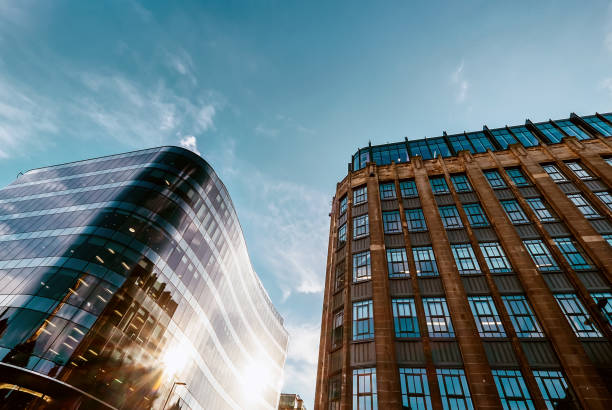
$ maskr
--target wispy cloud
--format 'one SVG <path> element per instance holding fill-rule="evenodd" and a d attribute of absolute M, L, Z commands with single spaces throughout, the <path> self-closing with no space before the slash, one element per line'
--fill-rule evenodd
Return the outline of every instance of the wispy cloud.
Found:
<path fill-rule="evenodd" d="M 279 130 L 275 128 L 268 127 L 262 124 L 258 124 L 255 128 L 255 133 L 262 136 L 269 137 L 274 137 L 278 135 L 279 134 Z"/>
<path fill-rule="evenodd" d="M 195 136 L 191 135 L 187 135 L 180 139 L 179 144 L 182 147 L 192 151 L 193 152 L 201 156 L 201 154 L 198 149 L 197 146 L 197 140 Z"/>
<path fill-rule="evenodd" d="M 464 69 L 465 65 L 463 59 L 458 66 L 453 72 L 450 77 L 451 83 L 453 84 L 455 91 L 456 100 L 459 104 L 466 100 L 469 87 L 469 82 L 465 78 Z"/>
<path fill-rule="evenodd" d="M 167 50 L 165 52 L 165 60 L 168 66 L 169 66 L 178 73 L 183 76 L 189 78 L 193 85 L 197 85 L 197 79 L 195 75 L 195 68 L 193 60 L 190 54 L 185 50 L 180 48 L 171 52 Z"/>

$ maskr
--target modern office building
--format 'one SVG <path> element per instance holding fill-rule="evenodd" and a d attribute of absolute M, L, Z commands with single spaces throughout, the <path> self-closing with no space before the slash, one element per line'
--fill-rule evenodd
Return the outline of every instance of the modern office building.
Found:
<path fill-rule="evenodd" d="M 301 398 L 298 394 L 293 394 L 281 393 L 278 410 L 295 410 L 293 409 L 307 410 Z"/>
<path fill-rule="evenodd" d="M 332 207 L 316 394 L 315 410 L 360 409 L 529 409 L 560 408 L 609 409 L 612 404 L 612 136 L 612 114 L 585 116 L 571 114 L 570 118 L 494 129 L 415 140 L 358 149 L 349 164 L 347 176 L 338 183 Z"/>
<path fill-rule="evenodd" d="M 213 170 L 202 158 L 183 148 L 162 147 L 28 171 L 0 192 L 0 408 L 63 409 L 165 409 L 277 409 L 288 337 L 280 317 L 252 268 L 238 218 L 226 189 Z"/>

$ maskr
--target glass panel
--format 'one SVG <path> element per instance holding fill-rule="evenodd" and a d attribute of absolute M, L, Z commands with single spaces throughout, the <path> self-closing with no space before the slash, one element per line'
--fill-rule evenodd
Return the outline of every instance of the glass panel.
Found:
<path fill-rule="evenodd" d="M 583 305 L 576 295 L 567 293 L 568 294 L 555 294 L 554 296 L 575 333 L 579 337 L 602 337 L 602 335 L 597 328 L 591 319 Z"/>
<path fill-rule="evenodd" d="M 353 282 L 356 282 L 371 279 L 371 274 L 370 253 L 369 251 L 358 253 L 353 255 Z"/>
<path fill-rule="evenodd" d="M 424 368 L 399 368 L 400 378 L 400 382 L 402 397 L 402 405 L 404 409 L 425 410 L 431 410 L 432 408 L 431 400 L 426 371 Z"/>
<path fill-rule="evenodd" d="M 535 338 L 545 337 L 538 322 L 525 296 L 521 295 L 514 295 L 510 296 L 501 296 L 512 323 L 515 331 L 518 337 Z"/>
<path fill-rule="evenodd" d="M 409 277 L 409 268 L 406 251 L 403 247 L 400 249 L 387 249 L 386 253 L 389 277 Z"/>
<path fill-rule="evenodd" d="M 417 276 L 438 276 L 438 270 L 433 251 L 432 247 L 428 246 L 423 247 L 413 247 L 413 257 L 415 261 Z"/>
<path fill-rule="evenodd" d="M 518 143 L 518 140 L 512 135 L 511 135 L 509 131 L 505 129 L 499 129 L 495 130 L 491 130 L 491 133 L 495 138 L 499 144 L 503 149 L 507 149 L 509 145 Z"/>
<path fill-rule="evenodd" d="M 474 274 L 481 273 L 481 271 L 475 255 L 471 245 L 469 244 L 454 244 L 450 246 L 458 269 L 460 274 Z"/>
<path fill-rule="evenodd" d="M 535 409 L 534 405 L 520 371 L 516 370 L 500 370 L 494 369 L 492 372 L 495 382 L 504 410 L 525 409 Z"/>
<path fill-rule="evenodd" d="M 428 331 L 430 337 L 442 337 L 446 338 L 455 336 L 453 329 L 452 323 L 445 298 L 423 298 L 423 303 Z"/>
<path fill-rule="evenodd" d="M 370 339 L 374 337 L 373 310 L 371 299 L 364 301 L 353 303 L 353 340 L 363 340 Z"/>
<path fill-rule="evenodd" d="M 472 403 L 468 386 L 464 371 L 463 369 L 436 369 L 437 376 L 444 410 L 457 410 L 462 409 L 471 410 L 474 408 Z"/>
<path fill-rule="evenodd" d="M 574 124 L 569 120 L 562 120 L 558 121 L 555 121 L 556 125 L 557 125 L 567 134 L 575 137 L 579 140 L 583 140 L 590 139 L 590 137 L 583 129 L 578 126 Z"/>
<path fill-rule="evenodd" d="M 451 144 L 453 148 L 457 153 L 463 150 L 470 151 L 472 154 L 476 152 L 472 145 L 464 134 L 454 135 L 448 136 L 448 139 Z M 484 152 L 483 150 L 479 152 Z"/>
<path fill-rule="evenodd" d="M 480 337 L 506 337 L 506 335 L 502 323 L 495 306 L 492 297 L 488 296 L 469 296 L 468 299 L 473 316 L 475 320 Z"/>
<path fill-rule="evenodd" d="M 477 153 L 481 153 L 486 152 L 488 148 L 495 153 L 496 149 L 492 143 L 486 135 L 482 132 L 476 132 L 474 133 L 467 134 L 468 138 L 474 147 Z"/>
<path fill-rule="evenodd" d="M 395 332 L 396 337 L 400 338 L 409 337 L 419 337 L 419 329 L 414 300 L 413 298 L 405 298 L 401 299 L 392 299 L 392 307 L 394 320 Z"/>
<path fill-rule="evenodd" d="M 559 143 L 565 136 L 560 130 L 550 123 L 542 123 L 540 124 L 535 124 L 538 129 L 547 137 L 550 143 Z"/>
<path fill-rule="evenodd" d="M 528 251 L 536 266 L 539 271 L 558 271 L 559 268 L 549 250 L 545 245 L 543 241 L 539 239 L 535 239 L 531 240 L 524 240 L 523 242 Z"/>

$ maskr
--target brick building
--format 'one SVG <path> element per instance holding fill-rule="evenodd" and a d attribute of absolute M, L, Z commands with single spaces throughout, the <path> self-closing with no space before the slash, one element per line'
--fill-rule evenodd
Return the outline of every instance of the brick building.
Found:
<path fill-rule="evenodd" d="M 570 408 L 603 409 L 612 405 L 612 193 L 612 114 L 581 117 L 573 114 L 567 119 L 496 129 L 484 127 L 482 131 L 361 148 L 349 164 L 347 176 L 338 184 L 332 207 L 315 404 L 315 410 L 357 409 Z"/>

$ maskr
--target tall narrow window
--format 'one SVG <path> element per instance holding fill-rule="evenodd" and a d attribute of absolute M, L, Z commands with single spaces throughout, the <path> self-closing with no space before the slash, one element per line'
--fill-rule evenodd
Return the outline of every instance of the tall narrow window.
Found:
<path fill-rule="evenodd" d="M 341 225 L 338 231 L 338 244 L 339 246 L 343 245 L 346 241 L 346 224 L 342 224 L 344 225 Z"/>
<path fill-rule="evenodd" d="M 483 210 L 480 204 L 476 203 L 472 204 L 468 204 L 463 206 L 464 210 L 466 213 L 469 222 L 472 227 L 485 227 L 490 225 Z"/>
<path fill-rule="evenodd" d="M 525 200 L 532 209 L 536 215 L 539 220 L 543 222 L 556 221 L 557 219 L 550 210 L 548 206 L 544 202 L 541 198 L 529 198 Z"/>
<path fill-rule="evenodd" d="M 555 294 L 554 296 L 577 337 L 602 337 L 602 335 L 596 327 L 576 294 L 567 293 L 565 294 Z"/>
<path fill-rule="evenodd" d="M 551 143 L 559 143 L 565 136 L 560 130 L 550 123 L 542 123 L 540 124 L 536 124 L 536 126 L 547 138 Z"/>
<path fill-rule="evenodd" d="M 612 210 L 612 196 L 610 192 L 604 191 L 600 192 L 595 192 L 594 194 L 606 205 L 608 209 Z"/>
<path fill-rule="evenodd" d="M 339 205 L 339 209 L 340 215 L 344 214 L 346 212 L 347 208 L 347 198 L 345 195 L 340 201 Z"/>
<path fill-rule="evenodd" d="M 363 340 L 370 339 L 374 337 L 373 309 L 372 300 L 367 300 L 365 301 L 357 302 L 353 303 L 353 340 Z"/>
<path fill-rule="evenodd" d="M 419 329 L 414 300 L 413 298 L 404 298 L 400 299 L 392 299 L 392 306 L 395 330 L 395 336 L 399 338 L 412 337 L 419 337 Z"/>
<path fill-rule="evenodd" d="M 538 239 L 534 239 L 532 240 L 524 240 L 523 242 L 536 266 L 539 271 L 555 271 L 559 270 L 559 268 L 551 253 L 542 240 Z"/>
<path fill-rule="evenodd" d="M 590 139 L 590 136 L 581 128 L 572 123 L 570 120 L 563 120 L 554 122 L 567 134 L 571 136 L 575 136 L 579 140 L 585 140 Z"/>
<path fill-rule="evenodd" d="M 345 279 L 345 270 L 343 266 L 339 266 L 336 268 L 335 277 L 335 287 L 334 289 L 336 292 L 340 290 L 344 287 Z"/>
<path fill-rule="evenodd" d="M 512 295 L 510 296 L 502 296 L 502 299 L 513 325 L 515 331 L 518 337 L 525 338 L 538 338 L 545 337 L 538 322 L 525 296 L 521 295 Z"/>
<path fill-rule="evenodd" d="M 460 409 L 473 410 L 473 406 L 465 374 L 463 369 L 436 369 L 437 377 L 444 410 L 451 410 Z"/>
<path fill-rule="evenodd" d="M 499 316 L 491 296 L 469 296 L 468 299 L 479 334 L 482 337 L 506 337 L 506 334 Z"/>
<path fill-rule="evenodd" d="M 562 173 L 555 165 L 549 164 L 548 165 L 544 165 L 542 166 L 543 168 L 554 182 L 563 182 L 567 181 L 567 179 Z"/>
<path fill-rule="evenodd" d="M 602 293 L 592 293 L 591 295 L 600 310 L 602 314 L 607 320 L 612 325 L 612 293 L 608 292 L 604 292 Z"/>
<path fill-rule="evenodd" d="M 513 224 L 520 224 L 529 223 L 529 220 L 516 200 L 507 200 L 503 201 L 500 201 L 508 217 Z"/>
<path fill-rule="evenodd" d="M 490 170 L 488 171 L 484 171 L 485 176 L 489 182 L 492 188 L 500 188 L 508 186 L 506 184 L 497 170 Z"/>
<path fill-rule="evenodd" d="M 469 244 L 454 244 L 450 246 L 458 269 L 460 274 L 476 274 L 481 272 L 479 265 L 477 261 L 471 245 Z"/>
<path fill-rule="evenodd" d="M 462 174 L 451 175 L 451 180 L 453 184 L 456 191 L 457 192 L 471 192 L 472 188 L 468 180 L 466 175 Z"/>
<path fill-rule="evenodd" d="M 590 260 L 584 251 L 576 241 L 571 238 L 554 238 L 553 240 L 573 270 L 574 269 L 578 270 L 585 269 L 592 269 L 593 267 Z"/>
<path fill-rule="evenodd" d="M 423 303 L 428 331 L 430 337 L 442 337 L 447 338 L 455 336 L 449 312 L 445 298 L 436 297 L 434 298 L 423 298 Z"/>
<path fill-rule="evenodd" d="M 583 117 L 584 122 L 585 121 L 594 128 L 605 137 L 612 136 L 612 128 L 609 124 L 595 116 L 591 116 L 587 117 Z"/>
<path fill-rule="evenodd" d="M 417 197 L 418 193 L 415 182 L 412 180 L 409 180 L 405 181 L 401 181 L 400 184 L 400 188 L 401 194 L 403 198 Z"/>
<path fill-rule="evenodd" d="M 553 370 L 538 370 L 533 372 L 540 391 L 547 405 L 548 409 L 556 409 L 561 400 L 565 399 L 568 391 L 568 385 L 561 372 Z"/>
<path fill-rule="evenodd" d="M 438 271 L 433 250 L 431 246 L 426 246 L 424 247 L 413 247 L 413 256 L 415 263 L 417 276 L 421 277 L 424 276 L 438 276 Z"/>
<path fill-rule="evenodd" d="M 356 188 L 353 192 L 353 204 L 356 205 L 366 202 L 367 202 L 367 186 L 361 186 L 363 187 Z"/>
<path fill-rule="evenodd" d="M 427 378 L 426 369 L 422 368 L 399 368 L 400 378 L 400 382 L 402 397 L 402 405 L 404 409 L 427 410 L 432 410 L 431 398 Z"/>
<path fill-rule="evenodd" d="M 329 410 L 340 410 L 341 388 L 341 375 L 331 376 L 329 383 L 329 396 L 328 394 L 329 402 Z"/>
<path fill-rule="evenodd" d="M 449 206 L 443 206 L 439 207 L 439 211 L 443 224 L 446 229 L 455 228 L 459 228 L 463 227 L 463 225 L 457 209 L 453 204 Z"/>
<path fill-rule="evenodd" d="M 401 248 L 399 249 L 387 249 L 386 253 L 389 277 L 409 277 L 409 267 L 405 248 Z"/>
<path fill-rule="evenodd" d="M 355 239 L 369 235 L 369 219 L 367 214 L 359 216 L 353 218 L 353 239 Z"/>
<path fill-rule="evenodd" d="M 411 232 L 418 232 L 427 230 L 427 228 L 423 212 L 421 208 L 409 209 L 404 212 L 406 217 L 408 230 Z"/>
<path fill-rule="evenodd" d="M 566 164 L 579 179 L 584 180 L 590 180 L 594 179 L 593 177 L 580 163 L 576 162 L 567 162 Z"/>
<path fill-rule="evenodd" d="M 343 311 L 341 310 L 335 314 L 333 318 L 332 341 L 332 349 L 342 346 L 343 326 Z"/>
<path fill-rule="evenodd" d="M 570 200 L 580 211 L 585 217 L 590 219 L 595 218 L 599 218 L 600 216 L 599 214 L 583 196 L 583 195 L 579 193 L 569 194 L 567 195 Z"/>
<path fill-rule="evenodd" d="M 530 185 L 530 183 L 522 172 L 519 168 L 509 168 L 511 169 L 506 169 L 506 172 L 517 186 L 526 186 Z"/>
<path fill-rule="evenodd" d="M 504 410 L 525 409 L 531 410 L 535 408 L 523 378 L 519 370 L 506 370 L 494 369 L 492 372 L 495 382 Z"/>
<path fill-rule="evenodd" d="M 395 184 L 392 182 L 388 183 L 381 183 L 379 186 L 381 199 L 392 199 L 396 198 Z"/>
<path fill-rule="evenodd" d="M 376 379 L 376 368 L 366 368 L 364 369 L 353 369 L 353 402 L 352 409 L 357 410 L 378 410 Z"/>
<path fill-rule="evenodd" d="M 370 251 L 359 253 L 353 254 L 353 282 L 357 282 L 371 279 L 371 274 Z"/>
<path fill-rule="evenodd" d="M 401 223 L 399 211 L 390 211 L 388 212 L 383 212 L 382 217 L 383 215 L 383 221 L 384 233 L 390 234 L 391 233 L 401 233 Z"/>
<path fill-rule="evenodd" d="M 430 182 L 432 190 L 434 194 L 443 194 L 450 193 L 450 191 L 446 182 L 446 181 L 443 176 L 438 176 L 440 177 L 434 177 L 430 178 Z"/>
<path fill-rule="evenodd" d="M 489 269 L 492 273 L 496 273 L 511 272 L 512 268 L 501 246 L 498 242 L 489 242 L 485 243 L 480 243 L 480 248 L 484 256 L 486 262 Z"/>

